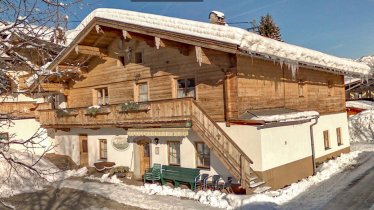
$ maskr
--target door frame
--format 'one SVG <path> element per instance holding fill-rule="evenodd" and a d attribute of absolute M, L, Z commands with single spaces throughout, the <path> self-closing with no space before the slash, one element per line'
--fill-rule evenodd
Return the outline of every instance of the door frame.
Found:
<path fill-rule="evenodd" d="M 78 135 L 79 143 L 79 153 L 80 157 L 79 161 L 79 165 L 88 167 L 89 163 L 89 158 L 88 141 L 88 135 L 86 134 L 80 134 Z M 82 144 L 84 139 L 86 140 L 87 148 L 87 159 L 85 163 L 82 163 L 82 158 L 83 148 Z"/>
<path fill-rule="evenodd" d="M 142 138 L 142 139 L 137 141 L 137 145 L 139 146 L 139 163 L 140 175 L 143 175 L 146 168 L 150 167 L 151 167 L 152 157 L 151 145 L 152 141 L 148 138 Z M 144 145 L 147 144 L 149 145 L 149 160 L 148 167 L 144 164 Z"/>

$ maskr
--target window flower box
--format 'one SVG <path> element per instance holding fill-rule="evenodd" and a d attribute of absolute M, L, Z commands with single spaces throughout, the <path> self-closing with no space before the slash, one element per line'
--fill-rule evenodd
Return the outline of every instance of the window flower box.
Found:
<path fill-rule="evenodd" d="M 122 113 L 138 112 L 145 111 L 149 111 L 150 109 L 150 108 L 149 104 L 145 103 L 138 103 L 133 101 L 129 101 L 124 103 L 119 106 L 119 112 Z"/>
<path fill-rule="evenodd" d="M 57 117 L 60 117 L 58 118 L 62 117 L 77 116 L 78 114 L 79 113 L 75 110 L 63 109 L 57 109 L 55 112 Z"/>
<path fill-rule="evenodd" d="M 95 105 L 97 106 L 91 106 L 86 109 L 86 111 L 85 115 L 91 116 L 94 117 L 98 115 L 107 114 L 111 113 L 110 112 L 110 108 L 108 107 L 103 107 L 99 106 Z"/>

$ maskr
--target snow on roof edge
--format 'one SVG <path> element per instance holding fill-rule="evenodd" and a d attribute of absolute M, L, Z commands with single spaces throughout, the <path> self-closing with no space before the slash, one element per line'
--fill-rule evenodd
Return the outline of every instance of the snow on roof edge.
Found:
<path fill-rule="evenodd" d="M 229 26 L 225 26 L 202 22 L 158 15 L 150 14 L 119 9 L 99 8 L 91 12 L 77 27 L 73 32 L 68 35 L 67 40 L 69 46 L 77 36 L 95 17 L 115 21 L 168 31 L 178 33 L 190 35 L 223 42 L 238 45 L 240 50 L 244 51 L 248 54 L 259 54 L 264 55 L 272 59 L 278 59 L 280 63 L 284 63 L 293 69 L 298 68 L 298 63 L 320 66 L 325 68 L 330 69 L 346 74 L 357 74 L 363 77 L 372 73 L 372 69 L 368 65 L 350 60 L 330 55 L 317 51 L 278 41 L 249 32 L 243 29 Z"/>

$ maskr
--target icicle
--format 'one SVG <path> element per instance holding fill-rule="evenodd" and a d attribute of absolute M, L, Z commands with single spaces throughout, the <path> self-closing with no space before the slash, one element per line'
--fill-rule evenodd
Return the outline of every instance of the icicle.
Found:
<path fill-rule="evenodd" d="M 160 38 L 159 37 L 155 37 L 155 41 L 156 49 L 159 49 L 160 47 Z"/>
<path fill-rule="evenodd" d="M 281 69 L 283 69 L 284 60 L 283 59 L 279 59 L 281 60 L 279 61 Z"/>

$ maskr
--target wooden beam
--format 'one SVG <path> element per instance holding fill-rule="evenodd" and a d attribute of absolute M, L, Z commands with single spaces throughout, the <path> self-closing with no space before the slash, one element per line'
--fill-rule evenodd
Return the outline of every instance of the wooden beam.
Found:
<path fill-rule="evenodd" d="M 76 50 L 77 53 L 86 55 L 90 55 L 95 56 L 104 57 L 108 56 L 108 53 L 106 49 L 104 49 L 97 47 L 87 46 L 81 45 L 77 45 L 75 50 Z"/>
<path fill-rule="evenodd" d="M 127 31 L 126 30 L 122 30 L 122 35 L 124 40 L 131 40 L 132 38 L 131 34 Z"/>
<path fill-rule="evenodd" d="M 204 48 L 197 46 L 195 46 L 195 52 L 197 61 L 200 66 L 203 64 L 207 64 L 209 65 L 213 63 L 210 60 L 210 59 L 205 52 Z"/>
<path fill-rule="evenodd" d="M 97 34 L 104 33 L 104 30 L 99 26 L 101 25 L 95 25 L 96 32 Z"/>

